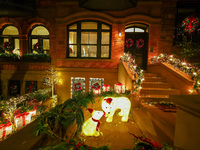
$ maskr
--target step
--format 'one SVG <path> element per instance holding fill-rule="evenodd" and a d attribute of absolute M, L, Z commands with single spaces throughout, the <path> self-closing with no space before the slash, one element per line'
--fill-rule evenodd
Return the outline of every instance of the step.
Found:
<path fill-rule="evenodd" d="M 144 77 L 158 77 L 158 74 L 156 73 L 143 73 Z"/>
<path fill-rule="evenodd" d="M 141 85 L 142 88 L 172 88 L 172 84 L 168 83 L 165 83 L 161 82 L 163 83 L 153 82 L 148 82 L 144 81 Z"/>
<path fill-rule="evenodd" d="M 165 99 L 169 99 L 169 95 L 147 95 L 141 94 L 140 97 L 140 99 L 163 99 L 161 100 Z"/>
<path fill-rule="evenodd" d="M 167 88 L 142 88 L 140 92 L 140 94 L 149 95 L 180 95 L 180 90 Z"/>
<path fill-rule="evenodd" d="M 158 82 L 158 83 L 162 82 L 166 82 L 167 81 L 163 78 L 159 77 L 144 77 L 144 82 Z"/>

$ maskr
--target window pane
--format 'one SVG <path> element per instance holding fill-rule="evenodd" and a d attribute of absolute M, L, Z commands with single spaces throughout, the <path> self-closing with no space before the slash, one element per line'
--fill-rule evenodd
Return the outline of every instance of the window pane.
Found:
<path fill-rule="evenodd" d="M 19 46 L 19 39 L 14 39 L 15 47 L 15 49 L 20 49 Z"/>
<path fill-rule="evenodd" d="M 32 39 L 32 49 L 34 49 L 34 45 L 38 42 L 38 39 Z"/>
<path fill-rule="evenodd" d="M 72 24 L 74 25 L 69 26 L 69 29 L 77 29 L 77 24 Z"/>
<path fill-rule="evenodd" d="M 77 45 L 69 45 L 69 57 L 77 57 Z"/>
<path fill-rule="evenodd" d="M 50 49 L 49 46 L 49 39 L 43 39 L 43 50 L 49 50 Z"/>
<path fill-rule="evenodd" d="M 77 42 L 77 32 L 69 32 L 69 44 L 76 44 Z"/>
<path fill-rule="evenodd" d="M 81 32 L 81 44 L 97 44 L 97 32 Z"/>
<path fill-rule="evenodd" d="M 18 35 L 19 33 L 17 28 L 13 26 L 10 26 L 6 27 L 3 31 L 2 35 Z"/>
<path fill-rule="evenodd" d="M 125 32 L 134 32 L 134 28 L 127 28 L 129 29 L 125 29 Z"/>
<path fill-rule="evenodd" d="M 44 27 L 42 26 L 39 26 L 35 27 L 32 31 L 31 35 L 49 35 L 49 31 Z"/>
<path fill-rule="evenodd" d="M 109 46 L 101 46 L 101 57 L 105 58 L 109 58 Z"/>
<path fill-rule="evenodd" d="M 135 32 L 144 32 L 144 30 L 140 28 L 135 28 Z"/>
<path fill-rule="evenodd" d="M 86 45 L 82 45 L 81 48 L 81 57 L 97 57 L 97 46 Z"/>
<path fill-rule="evenodd" d="M 9 42 L 9 38 L 4 38 L 4 40 L 3 38 L 4 42 Z"/>
<path fill-rule="evenodd" d="M 97 22 L 82 22 L 81 25 L 81 29 L 97 29 Z"/>
<path fill-rule="evenodd" d="M 102 36 L 101 43 L 104 44 L 109 44 L 110 42 L 110 33 L 108 32 L 102 32 Z"/>
<path fill-rule="evenodd" d="M 108 25 L 102 24 L 102 29 L 110 29 L 110 27 Z"/>

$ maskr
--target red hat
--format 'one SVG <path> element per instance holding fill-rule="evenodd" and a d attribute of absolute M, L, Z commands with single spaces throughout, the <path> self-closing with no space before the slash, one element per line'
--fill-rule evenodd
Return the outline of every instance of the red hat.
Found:
<path fill-rule="evenodd" d="M 112 104 L 111 103 L 113 99 L 111 98 L 106 98 L 108 99 L 104 99 L 108 104 Z"/>
<path fill-rule="evenodd" d="M 93 111 L 93 109 L 89 108 L 87 109 L 91 114 Z"/>

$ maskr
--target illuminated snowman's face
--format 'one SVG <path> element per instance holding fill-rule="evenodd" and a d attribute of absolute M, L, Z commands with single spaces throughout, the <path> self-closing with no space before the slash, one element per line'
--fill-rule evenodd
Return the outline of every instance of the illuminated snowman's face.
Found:
<path fill-rule="evenodd" d="M 92 118 L 96 119 L 97 120 L 102 119 L 100 118 L 104 115 L 103 111 L 94 111 L 92 114 Z"/>

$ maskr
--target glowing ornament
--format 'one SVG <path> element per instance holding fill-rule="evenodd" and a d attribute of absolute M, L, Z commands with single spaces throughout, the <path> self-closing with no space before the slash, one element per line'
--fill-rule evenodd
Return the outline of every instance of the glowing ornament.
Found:
<path fill-rule="evenodd" d="M 92 113 L 92 117 L 85 121 L 82 127 L 82 133 L 87 136 L 93 136 L 98 137 L 100 134 L 99 125 L 100 127 L 100 120 L 104 114 L 104 112 L 102 111 L 96 111 L 92 109 L 88 109 L 89 112 Z"/>
<path fill-rule="evenodd" d="M 121 83 L 117 83 L 115 84 L 114 85 L 114 89 L 116 93 L 125 93 L 125 85 Z"/>
<path fill-rule="evenodd" d="M 31 117 L 36 115 L 36 109 L 34 110 L 29 111 L 29 113 Z"/>
<path fill-rule="evenodd" d="M 110 85 L 105 85 L 104 83 L 103 87 L 103 91 L 105 91 L 103 92 L 110 91 Z"/>
<path fill-rule="evenodd" d="M 107 117 L 106 121 L 108 122 L 112 122 L 113 120 L 113 116 L 116 110 L 119 109 L 121 110 L 119 114 L 117 115 L 122 116 L 121 122 L 122 120 L 122 122 L 126 122 L 128 121 L 129 111 L 130 113 L 131 104 L 130 100 L 126 97 L 105 97 L 102 101 L 102 108 L 105 113 L 106 118 Z"/>
<path fill-rule="evenodd" d="M 18 128 L 22 126 L 24 126 L 29 123 L 31 122 L 31 115 L 27 112 L 25 112 L 21 114 L 20 113 L 15 116 L 15 124 L 16 128 Z"/>
<path fill-rule="evenodd" d="M 9 122 L 5 124 L 1 124 L 0 127 L 0 138 L 4 138 L 3 137 L 8 135 L 12 133 L 12 124 L 13 123 Z"/>
<path fill-rule="evenodd" d="M 99 83 L 95 83 L 91 88 L 93 89 L 94 94 L 100 94 L 101 92 L 101 85 L 100 87 Z"/>

